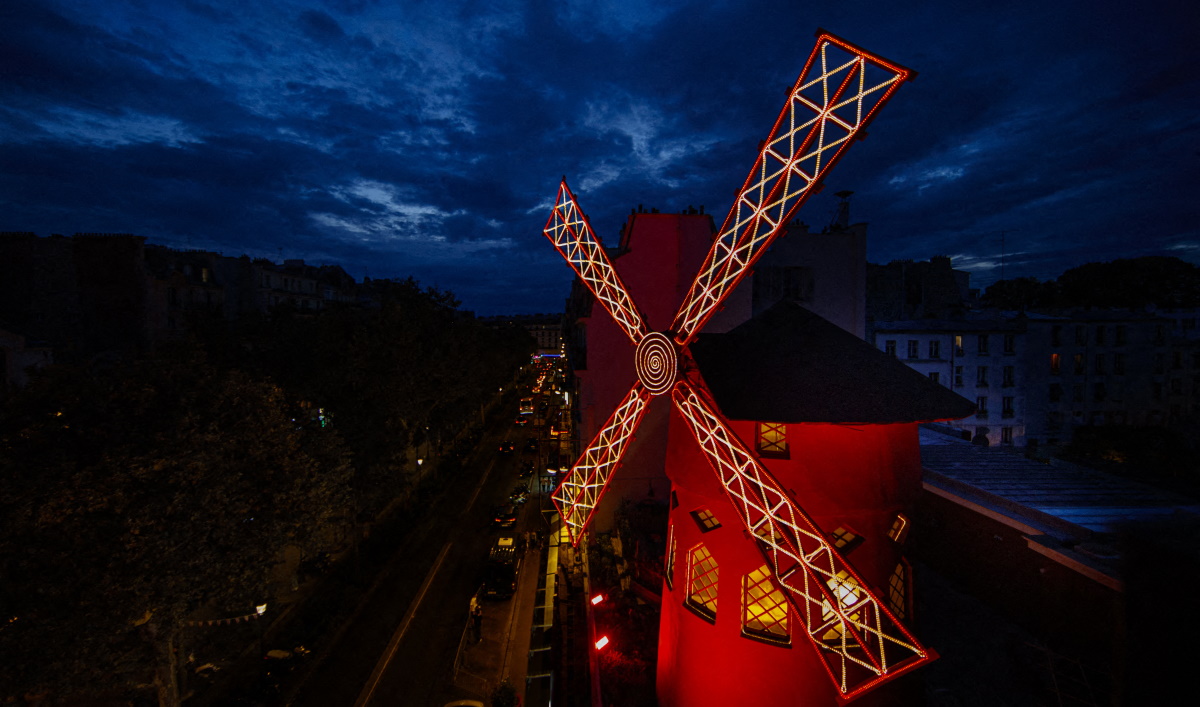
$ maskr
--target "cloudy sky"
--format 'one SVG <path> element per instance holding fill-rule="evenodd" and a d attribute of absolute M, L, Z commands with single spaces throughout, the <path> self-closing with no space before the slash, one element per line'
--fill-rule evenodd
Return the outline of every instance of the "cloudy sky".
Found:
<path fill-rule="evenodd" d="M 4 0 L 0 5 L 0 229 L 49 233 L 131 232 L 168 246 L 339 264 L 355 277 L 412 277 L 458 294 L 465 308 L 486 314 L 559 310 L 572 274 L 541 234 L 560 177 L 566 175 L 602 240 L 614 242 L 627 213 L 639 204 L 669 212 L 703 204 L 720 222 L 811 49 L 819 26 L 919 72 L 918 80 L 903 87 L 799 216 L 817 227 L 829 222 L 836 190 L 853 190 L 852 220 L 870 222 L 870 261 L 948 254 L 983 287 L 998 278 L 1003 239 L 1006 275 L 1050 278 L 1079 263 L 1160 253 L 1200 262 L 1200 24 L 1191 0 L 1029 2 L 729 0 L 384 0 L 227 2 L 223 0 Z"/>

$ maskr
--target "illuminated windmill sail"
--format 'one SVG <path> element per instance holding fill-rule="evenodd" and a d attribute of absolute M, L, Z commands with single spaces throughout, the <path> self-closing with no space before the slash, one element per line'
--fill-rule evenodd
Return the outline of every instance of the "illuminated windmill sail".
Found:
<path fill-rule="evenodd" d="M 557 201 L 543 231 L 635 346 L 636 381 L 552 495 L 573 544 L 578 544 L 611 477 L 625 453 L 651 397 L 669 393 L 717 475 L 726 494 L 765 557 L 774 579 L 796 612 L 842 699 L 849 699 L 933 659 L 934 655 L 920 644 L 863 581 L 800 506 L 722 420 L 688 350 L 700 331 L 843 154 L 900 85 L 913 77 L 913 72 L 822 31 L 817 42 L 675 317 L 670 332 L 651 332 L 564 180 L 559 186 Z M 846 594 L 847 578 L 855 580 L 855 592 Z"/>

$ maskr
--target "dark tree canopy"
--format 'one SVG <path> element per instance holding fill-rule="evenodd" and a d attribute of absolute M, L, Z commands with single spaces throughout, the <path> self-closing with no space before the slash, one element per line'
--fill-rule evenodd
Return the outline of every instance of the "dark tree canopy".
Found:
<path fill-rule="evenodd" d="M 375 305 L 335 307 L 317 314 L 280 309 L 269 316 L 235 321 L 193 320 L 194 339 L 136 360 L 48 368 L 0 407 L 0 609 L 9 620 L 0 626 L 0 698 L 41 690 L 53 694 L 98 694 L 156 681 L 161 704 L 178 703 L 168 697 L 172 638 L 184 620 L 245 615 L 268 598 L 268 575 L 289 546 L 308 556 L 328 550 L 353 525 L 410 496 L 416 472 L 410 451 L 419 444 L 431 453 L 479 419 L 481 409 L 529 358 L 534 342 L 523 329 L 491 329 L 457 311 L 454 296 L 408 280 L 364 283 Z"/>
<path fill-rule="evenodd" d="M 1066 308 L 1086 307 L 1142 309 L 1151 306 L 1162 308 L 1187 308 L 1200 306 L 1200 267 L 1174 257 L 1150 256 L 1100 263 L 1090 263 L 1070 269 L 1053 281 L 1041 282 L 1032 277 L 998 281 L 988 288 L 982 298 L 985 305 L 1005 309 Z"/>

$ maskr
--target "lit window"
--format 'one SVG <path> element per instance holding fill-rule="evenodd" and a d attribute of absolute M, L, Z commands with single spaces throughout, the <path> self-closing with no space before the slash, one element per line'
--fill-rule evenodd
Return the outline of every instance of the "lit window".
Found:
<path fill-rule="evenodd" d="M 778 643 L 788 643 L 790 638 L 788 621 L 789 607 L 783 594 L 773 583 L 768 566 L 764 565 L 743 577 L 743 635 L 759 638 Z"/>
<path fill-rule="evenodd" d="M 863 538 L 845 526 L 839 526 L 831 535 L 831 539 L 835 548 L 844 555 L 855 548 L 862 543 Z"/>
<path fill-rule="evenodd" d="M 673 572 L 675 561 L 677 540 L 675 536 L 673 525 L 670 525 L 668 529 L 668 541 L 665 571 L 665 580 L 668 587 L 673 589 Z"/>
<path fill-rule="evenodd" d="M 857 580 L 844 570 L 840 570 L 825 583 L 839 604 L 839 609 L 843 611 L 857 604 L 861 597 L 862 590 Z M 839 643 L 843 640 L 844 632 L 844 623 L 836 620 L 836 614 L 828 601 L 823 601 L 822 622 L 836 621 L 821 637 L 822 641 Z M 856 622 L 861 622 L 861 614 L 857 612 L 851 614 L 846 618 Z"/>
<path fill-rule="evenodd" d="M 721 527 L 720 522 L 716 519 L 714 514 L 709 509 L 701 509 L 691 512 L 690 514 L 696 522 L 702 532 L 707 532 L 715 529 Z"/>
<path fill-rule="evenodd" d="M 1059 375 L 1061 372 L 1061 355 L 1058 353 L 1052 353 L 1050 357 L 1050 367 L 1052 375 Z"/>
<path fill-rule="evenodd" d="M 904 620 L 908 619 L 908 571 L 903 561 L 896 566 L 889 579 L 888 588 L 888 602 L 890 610 L 899 619 Z"/>
<path fill-rule="evenodd" d="M 961 335 L 956 335 L 954 338 L 954 342 L 955 356 L 960 357 L 964 355 L 963 340 Z"/>
<path fill-rule="evenodd" d="M 892 540 L 898 543 L 903 543 L 906 538 L 909 526 L 909 519 L 902 513 L 897 515 L 891 527 L 888 532 L 888 537 Z"/>
<path fill-rule="evenodd" d="M 689 551 L 688 576 L 688 595 L 685 604 L 701 616 L 709 620 L 715 620 L 717 601 L 718 565 L 705 546 L 701 544 Z"/>
<path fill-rule="evenodd" d="M 757 426 L 757 450 L 761 456 L 784 458 L 788 457 L 788 447 L 786 437 L 786 424 L 780 423 L 759 422 Z"/>

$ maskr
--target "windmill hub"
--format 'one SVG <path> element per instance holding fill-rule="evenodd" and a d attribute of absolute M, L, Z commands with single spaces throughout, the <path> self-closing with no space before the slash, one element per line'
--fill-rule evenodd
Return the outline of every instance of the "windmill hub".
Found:
<path fill-rule="evenodd" d="M 662 332 L 652 332 L 644 337 L 637 347 L 635 357 L 635 368 L 639 380 L 648 392 L 653 395 L 659 395 L 670 390 L 676 380 L 679 369 L 679 351 L 673 340 Z"/>

